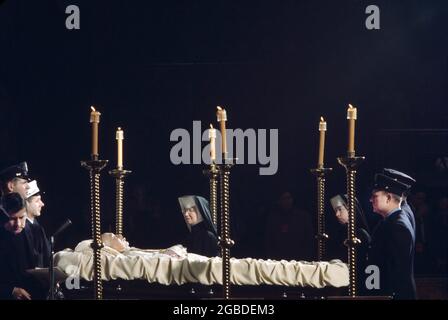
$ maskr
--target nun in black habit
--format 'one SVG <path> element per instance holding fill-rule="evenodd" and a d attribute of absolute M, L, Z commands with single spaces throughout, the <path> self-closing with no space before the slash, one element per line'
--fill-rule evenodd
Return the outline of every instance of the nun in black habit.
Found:
<path fill-rule="evenodd" d="M 370 233 L 370 229 L 368 225 L 366 217 L 358 200 L 355 197 L 355 209 L 356 231 L 356 235 L 361 241 L 361 245 L 366 247 L 370 244 L 371 238 Z M 348 210 L 348 198 L 346 194 L 339 194 L 330 199 L 331 204 L 334 211 L 337 219 L 345 233 L 346 234 L 349 221 Z"/>
<path fill-rule="evenodd" d="M 204 197 L 194 196 L 183 196 L 178 199 L 182 212 L 184 218 L 190 233 L 185 244 L 188 252 L 194 253 L 205 256 L 212 257 L 219 255 L 218 238 L 216 227 L 212 221 L 208 202 Z"/>
<path fill-rule="evenodd" d="M 368 291 L 365 287 L 365 276 L 366 278 L 365 269 L 368 264 L 368 258 L 367 254 L 370 246 L 371 240 L 370 231 L 366 217 L 358 200 L 355 197 L 355 214 L 356 228 L 355 232 L 356 236 L 361 242 L 359 246 L 357 246 L 357 285 L 359 292 L 363 295 L 367 295 Z M 343 244 L 347 238 L 347 232 L 349 220 L 348 203 L 348 198 L 346 194 L 339 194 L 330 199 L 330 201 L 336 217 L 341 227 L 335 238 L 330 237 L 330 241 L 336 241 L 337 254 L 340 259 L 347 262 L 348 258 L 348 254 L 347 247 Z"/>

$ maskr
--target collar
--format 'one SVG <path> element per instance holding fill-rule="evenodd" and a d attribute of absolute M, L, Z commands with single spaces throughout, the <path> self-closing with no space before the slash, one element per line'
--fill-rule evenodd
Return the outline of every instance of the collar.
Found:
<path fill-rule="evenodd" d="M 401 210 L 400 206 L 396 208 L 389 212 L 384 218 L 385 219 L 389 218 L 392 214 L 396 212 Z"/>

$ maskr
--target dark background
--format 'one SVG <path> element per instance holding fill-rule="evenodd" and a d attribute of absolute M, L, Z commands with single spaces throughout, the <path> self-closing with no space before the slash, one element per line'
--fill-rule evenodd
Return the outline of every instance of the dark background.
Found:
<path fill-rule="evenodd" d="M 448 72 L 448 3 L 444 1 L 354 1 L 118 1 L 26 1 L 4 1 L 0 7 L 0 140 L 0 160 L 2 168 L 26 159 L 32 174 L 46 192 L 42 223 L 51 232 L 68 216 L 75 224 L 60 240 L 58 247 L 72 246 L 90 235 L 88 172 L 80 167 L 80 160 L 87 159 L 90 153 L 89 107 L 94 104 L 102 113 L 100 127 L 100 158 L 110 160 L 108 170 L 116 165 L 115 129 L 120 125 L 125 131 L 125 167 L 134 172 L 126 181 L 126 235 L 136 246 L 167 247 L 182 240 L 187 232 L 176 199 L 182 194 L 208 194 L 208 180 L 201 175 L 202 165 L 173 165 L 170 161 L 170 132 L 176 128 L 192 129 L 192 120 L 202 120 L 204 129 L 211 122 L 216 123 L 215 107 L 222 104 L 227 110 L 230 128 L 279 129 L 279 169 L 275 176 L 258 176 L 258 165 L 242 165 L 232 169 L 231 186 L 233 237 L 238 241 L 233 251 L 236 256 L 264 257 L 265 222 L 267 213 L 282 192 L 291 191 L 299 207 L 315 213 L 315 180 L 308 170 L 316 165 L 319 117 L 323 115 L 328 122 L 326 164 L 335 170 L 327 179 L 327 197 L 345 190 L 345 172 L 335 159 L 346 151 L 346 110 L 348 102 L 358 107 L 356 150 L 367 158 L 358 175 L 358 195 L 369 212 L 368 199 L 374 172 L 384 166 L 406 171 L 418 180 L 416 189 L 426 192 L 430 206 L 436 207 L 438 199 L 447 195 L 448 172 L 436 164 L 439 157 L 448 157 L 447 96 Z M 102 230 L 113 230 L 114 201 L 114 180 L 104 171 L 102 177 Z M 67 30 L 65 8 L 71 4 L 79 5 L 81 13 L 81 30 Z M 365 8 L 372 3 L 380 7 L 381 30 L 367 30 Z"/>

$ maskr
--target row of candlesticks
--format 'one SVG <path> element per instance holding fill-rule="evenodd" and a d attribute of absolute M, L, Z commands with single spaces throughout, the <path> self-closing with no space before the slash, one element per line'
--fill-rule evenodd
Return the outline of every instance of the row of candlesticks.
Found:
<path fill-rule="evenodd" d="M 357 109 L 350 104 L 347 110 L 348 130 L 348 156 L 355 156 L 355 122 L 357 118 Z M 90 121 L 92 125 L 92 156 L 98 158 L 98 128 L 101 113 L 92 106 L 91 109 Z M 221 151 L 224 157 L 226 157 L 227 153 L 226 128 L 227 114 L 225 109 L 218 106 L 217 109 L 217 120 L 220 125 L 221 136 L 222 138 Z M 318 164 L 318 168 L 323 168 L 324 164 L 325 136 L 327 129 L 327 123 L 322 116 L 319 123 L 319 143 Z M 123 130 L 119 127 L 116 132 L 117 148 L 117 165 L 118 169 L 123 169 L 123 146 L 124 134 Z M 210 144 L 210 155 L 212 163 L 216 160 L 216 129 L 210 124 L 209 134 Z"/>
<path fill-rule="evenodd" d="M 92 125 L 92 149 L 91 153 L 93 158 L 97 159 L 99 155 L 98 148 L 98 129 L 100 121 L 100 117 L 101 113 L 95 109 L 95 107 L 91 106 L 90 122 Z M 220 124 L 220 127 L 222 139 L 222 153 L 224 156 L 227 155 L 226 127 L 227 115 L 226 110 L 218 106 L 217 109 L 217 120 Z M 117 166 L 119 170 L 123 170 L 123 146 L 124 134 L 123 130 L 119 127 L 116 132 L 117 148 Z M 209 131 L 210 147 L 210 155 L 213 162 L 216 160 L 216 128 L 215 130 L 211 124 Z"/>

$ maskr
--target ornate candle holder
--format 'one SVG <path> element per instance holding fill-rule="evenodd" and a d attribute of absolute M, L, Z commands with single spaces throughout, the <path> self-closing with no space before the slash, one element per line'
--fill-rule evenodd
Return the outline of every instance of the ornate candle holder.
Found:
<path fill-rule="evenodd" d="M 234 245 L 234 241 L 230 237 L 230 170 L 233 166 L 233 159 L 227 159 L 224 163 L 219 166 L 220 187 L 221 195 L 220 201 L 221 215 L 221 232 L 219 242 L 221 248 L 221 252 L 223 264 L 222 272 L 223 274 L 223 296 L 226 300 L 230 299 L 230 248 Z M 224 153 L 222 159 L 226 159 Z"/>
<path fill-rule="evenodd" d="M 118 168 L 109 171 L 110 175 L 115 178 L 116 186 L 116 221 L 115 234 L 117 235 L 124 236 L 123 227 L 123 213 L 124 191 L 124 180 L 132 171 L 123 169 L 118 167 Z"/>
<path fill-rule="evenodd" d="M 317 257 L 318 261 L 323 261 L 325 254 L 326 242 L 329 237 L 325 232 L 325 175 L 333 170 L 329 168 L 318 167 L 310 170 L 316 177 L 317 185 L 317 232 L 315 237 L 317 241 Z"/>
<path fill-rule="evenodd" d="M 94 258 L 94 298 L 98 300 L 103 298 L 103 290 L 101 277 L 102 273 L 101 258 L 101 249 L 103 246 L 101 238 L 101 228 L 100 205 L 100 172 L 107 164 L 109 160 L 98 160 L 98 156 L 94 155 L 91 160 L 85 161 L 81 161 L 81 166 L 89 170 L 90 178 L 90 203 L 91 215 L 92 237 L 93 241 L 91 246 L 92 246 Z"/>
<path fill-rule="evenodd" d="M 356 297 L 357 293 L 356 282 L 357 277 L 356 272 L 356 263 L 357 247 L 360 243 L 360 241 L 356 236 L 356 222 L 355 218 L 356 216 L 355 209 L 356 183 L 356 174 L 358 166 L 365 160 L 365 156 L 355 156 L 353 152 L 349 152 L 347 157 L 339 157 L 338 162 L 346 169 L 347 183 L 348 208 L 349 216 L 349 220 L 347 238 L 344 243 L 348 248 L 349 279 L 349 296 Z"/>

